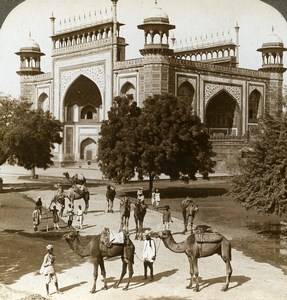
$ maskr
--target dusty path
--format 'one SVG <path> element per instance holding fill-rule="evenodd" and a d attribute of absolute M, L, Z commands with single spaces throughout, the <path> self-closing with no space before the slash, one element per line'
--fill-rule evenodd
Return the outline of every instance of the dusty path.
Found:
<path fill-rule="evenodd" d="M 136 255 L 134 267 L 134 276 L 128 291 L 122 291 L 125 281 L 121 284 L 119 290 L 112 287 L 115 281 L 119 277 L 121 270 L 121 263 L 120 259 L 105 261 L 109 288 L 106 292 L 101 290 L 103 284 L 99 275 L 96 294 L 89 294 L 93 281 L 92 274 L 93 268 L 88 259 L 83 259 L 79 257 L 77 266 L 68 268 L 58 274 L 62 295 L 53 294 L 52 299 L 104 299 L 176 299 L 211 300 L 224 299 L 252 300 L 262 299 L 287 300 L 287 278 L 281 270 L 264 263 L 258 263 L 233 249 L 232 266 L 234 270 L 229 290 L 221 293 L 221 288 L 225 280 L 225 266 L 220 257 L 216 256 L 205 258 L 199 260 L 200 281 L 200 292 L 196 293 L 185 288 L 188 284 L 189 278 L 189 266 L 185 254 L 176 254 L 167 249 L 160 241 L 156 240 L 158 250 L 157 257 L 154 267 L 155 271 L 155 278 L 153 282 L 142 280 L 143 266 L 141 257 L 143 242 L 139 241 L 134 241 L 136 249 Z M 115 203 L 115 214 L 108 214 L 104 212 L 106 203 L 103 190 L 98 189 L 91 192 L 90 210 L 84 221 L 85 226 L 80 235 L 90 235 L 100 233 L 104 227 L 108 227 L 115 231 L 119 230 L 119 221 L 118 202 Z M 43 277 L 36 271 L 21 277 L 17 282 L 5 287 L 0 288 L 0 299 L 23 299 L 23 294 L 12 293 L 7 289 L 11 288 L 20 291 L 45 295 L 45 282 Z M 161 215 L 153 211 L 148 211 L 144 224 L 144 228 L 150 228 L 155 231 L 161 230 Z M 35 200 L 40 193 L 45 205 L 51 197 L 51 191 L 30 191 L 24 193 Z M 173 233 L 177 233 L 182 230 L 182 224 L 180 220 L 175 219 L 171 229 Z M 174 238 L 179 242 L 187 237 L 179 234 L 175 234 Z M 130 222 L 130 228 L 133 233 L 134 225 L 132 216 Z M 11 298 L 5 298 L 10 293 Z M 135 238 L 132 232 L 131 239 Z"/>

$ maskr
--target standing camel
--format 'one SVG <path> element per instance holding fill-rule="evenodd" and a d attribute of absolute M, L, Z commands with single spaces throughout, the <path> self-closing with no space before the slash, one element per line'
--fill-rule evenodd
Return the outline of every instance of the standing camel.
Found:
<path fill-rule="evenodd" d="M 124 197 L 120 202 L 120 212 L 121 220 L 120 231 L 124 230 L 128 230 L 129 225 L 129 221 L 131 208 L 131 203 L 128 197 Z"/>
<path fill-rule="evenodd" d="M 53 203 L 57 204 L 58 202 L 61 206 L 63 210 L 65 206 L 65 198 L 68 198 L 74 208 L 74 201 L 77 200 L 83 199 L 85 202 L 85 208 L 84 213 L 87 214 L 89 206 L 89 202 L 90 196 L 88 189 L 84 186 L 83 190 L 82 191 L 78 188 L 76 188 L 73 186 L 70 188 L 69 188 L 67 192 L 63 192 L 63 194 L 61 195 L 55 195 L 53 199 L 51 201 L 49 206 L 50 208 Z"/>
<path fill-rule="evenodd" d="M 222 291 L 227 291 L 232 273 L 232 268 L 230 263 L 231 259 L 231 245 L 229 241 L 223 236 L 217 233 L 207 233 L 193 234 L 189 235 L 185 241 L 178 243 L 176 243 L 170 231 L 169 230 L 165 230 L 161 232 L 156 234 L 157 237 L 161 238 L 165 246 L 170 250 L 176 253 L 185 253 L 188 257 L 190 268 L 190 282 L 187 288 L 191 289 L 193 285 L 193 276 L 195 276 L 195 291 L 198 292 L 199 290 L 199 282 L 198 259 L 204 257 L 212 256 L 214 254 L 219 254 L 225 263 L 226 267 L 226 280 L 225 284 L 222 289 Z"/>
<path fill-rule="evenodd" d="M 137 199 L 135 204 L 134 207 L 134 218 L 136 225 L 136 233 L 135 237 L 136 241 L 138 239 L 143 240 L 143 223 L 147 208 L 145 204 L 146 203 L 141 202 L 141 200 L 139 199 Z"/>
<path fill-rule="evenodd" d="M 183 200 L 181 204 L 182 210 L 182 214 L 184 222 L 184 229 L 182 233 L 183 234 L 185 234 L 187 231 L 188 223 L 190 223 L 191 233 L 193 232 L 193 223 L 195 215 L 196 214 L 198 210 L 198 206 L 195 201 L 187 197 L 187 198 Z"/>
<path fill-rule="evenodd" d="M 90 293 L 96 293 L 96 283 L 98 275 L 98 266 L 100 266 L 102 276 L 103 276 L 104 285 L 103 289 L 107 289 L 106 271 L 104 264 L 104 258 L 114 257 L 121 256 L 122 262 L 122 270 L 120 278 L 115 285 L 116 289 L 121 282 L 127 271 L 128 266 L 129 274 L 128 281 L 123 290 L 127 290 L 128 288 L 134 272 L 133 269 L 134 257 L 135 249 L 134 245 L 131 241 L 128 236 L 125 236 L 125 240 L 123 244 L 110 244 L 109 239 L 109 233 L 106 228 L 101 234 L 93 236 L 92 239 L 87 246 L 81 245 L 79 238 L 78 232 L 71 232 L 64 235 L 62 239 L 66 240 L 70 247 L 75 253 L 81 257 L 91 256 L 94 267 L 94 271 L 93 273 L 94 279 L 94 283 Z"/>

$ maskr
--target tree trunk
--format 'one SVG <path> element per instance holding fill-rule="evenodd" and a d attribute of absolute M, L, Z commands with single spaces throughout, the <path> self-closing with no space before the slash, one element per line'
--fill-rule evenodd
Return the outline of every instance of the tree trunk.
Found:
<path fill-rule="evenodd" d="M 149 196 L 151 197 L 152 192 L 153 188 L 153 186 L 154 174 L 153 176 L 150 172 L 149 175 Z"/>
<path fill-rule="evenodd" d="M 31 178 L 34 179 L 38 179 L 38 175 L 36 175 L 35 167 L 34 166 L 31 170 Z"/>

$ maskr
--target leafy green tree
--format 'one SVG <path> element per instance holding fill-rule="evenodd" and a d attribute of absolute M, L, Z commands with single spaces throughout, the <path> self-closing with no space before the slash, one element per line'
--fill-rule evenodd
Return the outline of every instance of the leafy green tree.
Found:
<path fill-rule="evenodd" d="M 135 176 L 135 170 L 139 159 L 137 149 L 137 136 L 135 135 L 135 131 L 138 125 L 138 118 L 141 112 L 140 108 L 128 97 L 116 97 L 114 100 L 114 105 L 108 113 L 108 120 L 103 121 L 101 128 L 98 151 L 98 159 L 101 170 L 106 177 L 114 180 L 119 183 L 126 182 Z"/>
<path fill-rule="evenodd" d="M 166 95 L 156 95 L 145 100 L 139 122 L 138 131 L 138 136 L 140 136 L 140 169 L 143 174 L 149 176 L 149 183 L 150 191 L 152 190 L 154 177 L 163 173 L 167 175 L 173 180 L 179 179 L 183 176 L 189 179 L 195 180 L 198 172 L 207 180 L 208 174 L 213 172 L 212 168 L 216 165 L 212 158 L 215 156 L 205 126 L 201 121 L 199 117 L 194 114 L 190 105 L 174 96 L 165 94 Z"/>
<path fill-rule="evenodd" d="M 203 175 L 204 178 L 208 178 L 208 174 L 211 173 L 215 163 L 212 159 L 214 153 L 207 133 L 204 125 L 197 116 L 194 115 L 191 108 L 186 105 L 186 103 L 173 96 L 168 95 L 150 97 L 145 100 L 143 108 L 137 107 L 135 102 L 130 103 L 129 99 L 119 97 L 115 99 L 115 103 L 108 115 L 108 120 L 104 121 L 101 130 L 101 136 L 99 142 L 99 155 L 98 157 L 103 174 L 108 178 L 121 182 L 127 181 L 134 177 L 136 171 L 140 177 L 149 176 L 150 190 L 153 188 L 153 181 L 156 176 L 162 174 L 166 174 L 173 180 L 179 179 L 183 175 L 194 180 L 197 172 Z"/>
<path fill-rule="evenodd" d="M 234 177 L 232 184 L 231 194 L 235 197 L 235 200 L 239 202 L 247 209 L 254 209 L 262 213 L 269 214 L 281 214 L 287 212 L 287 115 L 273 116 L 266 114 L 262 119 L 248 146 L 243 150 L 239 165 L 239 175 Z"/>
<path fill-rule="evenodd" d="M 2 97 L 0 100 L 0 142 L 1 144 L 0 159 L 1 164 L 8 160 L 11 164 L 16 163 L 33 172 L 36 167 L 46 169 L 53 164 L 51 150 L 54 149 L 54 144 L 56 143 L 60 144 L 62 140 L 61 134 L 62 130 L 62 125 L 60 121 L 54 119 L 49 112 L 45 112 L 41 109 L 35 110 L 31 109 L 31 103 L 24 101 L 20 101 Z"/>

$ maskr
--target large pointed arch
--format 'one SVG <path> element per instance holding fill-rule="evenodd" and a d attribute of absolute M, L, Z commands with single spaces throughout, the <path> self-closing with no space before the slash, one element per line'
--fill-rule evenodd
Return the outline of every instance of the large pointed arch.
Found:
<path fill-rule="evenodd" d="M 210 99 L 208 103 L 207 102 L 205 121 L 210 133 L 215 135 L 219 134 L 220 136 L 231 135 L 237 135 L 241 134 L 241 126 L 240 109 L 237 102 L 230 94 L 225 91 L 221 91 Z"/>
<path fill-rule="evenodd" d="M 80 75 L 77 79 L 75 79 L 68 89 L 64 98 L 65 121 L 72 121 L 74 122 L 78 120 L 68 118 L 69 114 L 67 112 L 71 111 L 75 105 L 79 107 L 79 114 L 84 107 L 92 107 L 94 111 L 98 112 L 102 105 L 102 99 L 100 91 L 97 85 L 90 79 L 84 75 Z M 77 119 L 80 121 L 81 117 L 80 114 Z"/>

